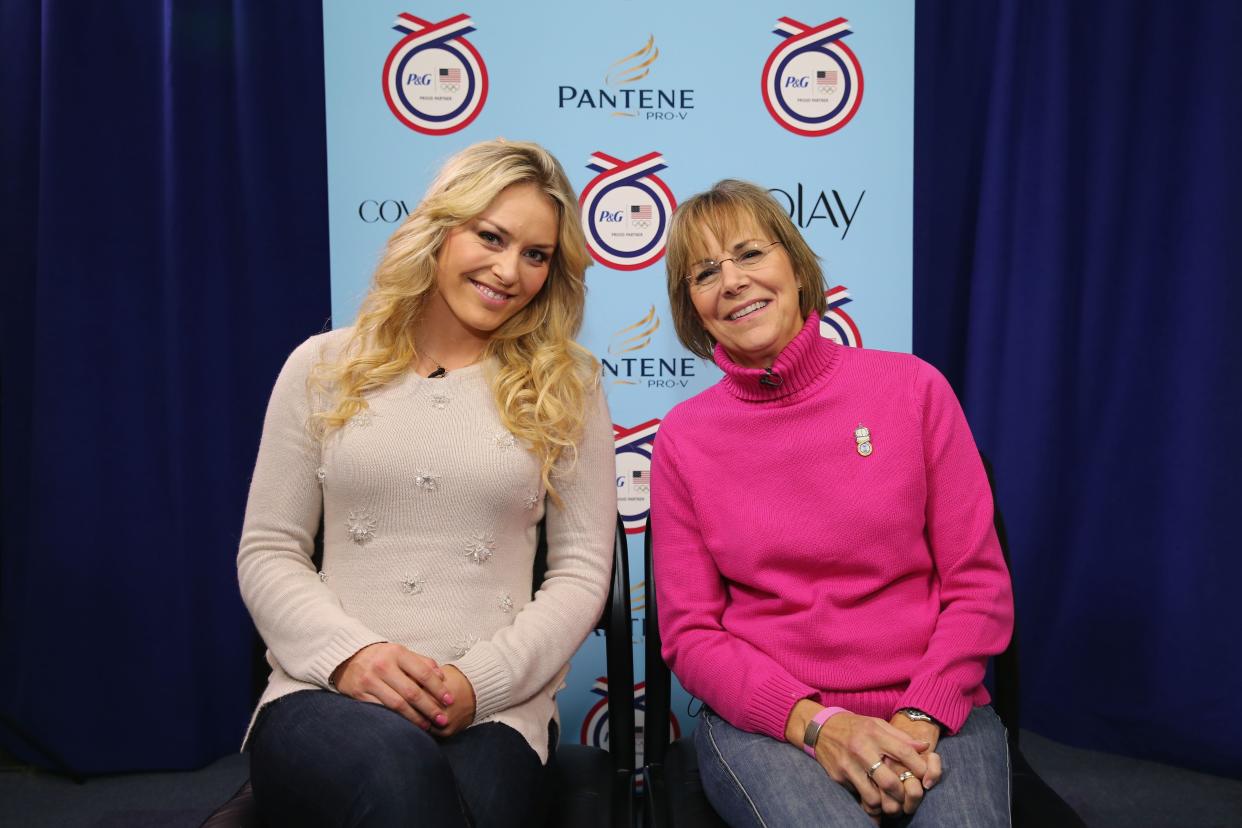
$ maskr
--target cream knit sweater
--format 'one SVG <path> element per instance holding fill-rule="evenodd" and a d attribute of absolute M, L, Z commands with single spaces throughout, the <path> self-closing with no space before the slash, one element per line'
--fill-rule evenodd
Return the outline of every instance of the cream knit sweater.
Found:
<path fill-rule="evenodd" d="M 306 379 L 314 363 L 344 346 L 350 328 L 309 338 L 290 355 L 273 389 L 251 486 L 237 563 L 242 596 L 266 644 L 272 672 L 258 708 L 298 689 L 329 689 L 328 678 L 336 666 L 366 645 L 387 640 L 460 669 L 474 687 L 477 703 L 474 723 L 501 722 L 518 730 L 546 763 L 548 722 L 557 714 L 554 697 L 568 671 L 568 661 L 598 618 L 608 589 L 616 511 L 612 428 L 602 391 L 592 399 L 576 463 L 556 479 L 563 508 L 547 501 L 548 570 L 544 583 L 532 600 L 532 570 L 537 525 L 546 510 L 537 461 L 500 423 L 489 383 L 494 360 L 431 379 L 412 374 L 368 397 L 369 408 L 321 443 L 306 429 L 312 403 Z M 324 559 L 321 572 L 314 569 L 310 555 L 322 511 L 324 523 Z"/>

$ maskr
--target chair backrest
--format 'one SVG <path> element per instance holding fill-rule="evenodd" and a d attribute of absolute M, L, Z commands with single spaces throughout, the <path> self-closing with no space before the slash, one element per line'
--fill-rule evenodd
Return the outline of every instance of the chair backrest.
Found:
<path fill-rule="evenodd" d="M 614 534 L 614 551 L 609 590 L 602 613 L 593 628 L 605 633 L 609 694 L 609 733 L 610 751 L 616 754 L 613 760 L 623 760 L 628 757 L 628 762 L 618 766 L 618 770 L 634 771 L 634 737 L 635 729 L 633 704 L 613 704 L 613 688 L 633 688 L 634 676 L 629 599 L 630 590 L 627 540 L 622 517 L 618 514 Z M 533 590 L 537 591 L 546 576 L 548 550 L 543 520 L 540 522 L 533 574 Z M 623 692 L 617 697 L 620 702 L 631 701 L 629 694 Z"/>
<path fill-rule="evenodd" d="M 1011 641 L 1005 650 L 992 660 L 993 708 L 1006 726 L 1011 747 L 1016 749 L 1019 741 L 1020 719 L 1019 640 L 1016 610 Z M 980 452 L 980 457 L 985 470 L 993 498 L 994 510 L 993 521 L 1004 559 L 1012 580 L 1012 563 L 1004 519 L 996 497 L 994 470 L 988 458 Z"/>
<path fill-rule="evenodd" d="M 633 699 L 634 675 L 627 538 L 623 521 L 618 514 L 614 535 L 614 553 L 612 574 L 608 596 L 596 628 L 605 632 L 607 670 L 608 674 L 609 752 L 615 772 L 632 775 L 635 769 L 635 719 Z"/>
<path fill-rule="evenodd" d="M 651 519 L 649 515 L 644 534 L 645 581 L 644 586 L 645 610 L 644 626 L 645 642 L 645 677 L 644 763 L 651 765 L 662 765 L 670 741 L 669 712 L 671 705 L 671 681 L 669 668 L 663 659 L 657 612 L 657 602 L 652 551 L 653 539 Z"/>

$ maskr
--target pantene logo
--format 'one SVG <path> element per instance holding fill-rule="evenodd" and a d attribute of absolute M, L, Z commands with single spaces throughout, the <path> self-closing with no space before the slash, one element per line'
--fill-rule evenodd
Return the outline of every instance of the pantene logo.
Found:
<path fill-rule="evenodd" d="M 654 121 L 684 121 L 694 108 L 694 90 L 686 88 L 664 88 L 637 85 L 648 78 L 661 55 L 653 35 L 648 40 L 642 47 L 610 64 L 605 73 L 603 87 L 594 88 L 563 85 L 558 86 L 558 108 L 586 109 L 610 111 L 614 117 Z"/>
<path fill-rule="evenodd" d="M 608 357 L 601 359 L 604 377 L 614 385 L 637 386 L 652 388 L 686 388 L 694 377 L 698 361 L 690 356 L 667 354 L 652 354 L 648 351 L 653 335 L 662 326 L 653 304 L 645 315 L 636 322 L 622 328 L 614 333 L 608 347 Z"/>
<path fill-rule="evenodd" d="M 659 57 L 660 53 L 656 43 L 652 34 L 645 45 L 637 51 L 617 61 L 610 66 L 605 78 L 606 86 L 619 87 L 634 83 L 647 77 L 650 73 L 651 67 Z"/>

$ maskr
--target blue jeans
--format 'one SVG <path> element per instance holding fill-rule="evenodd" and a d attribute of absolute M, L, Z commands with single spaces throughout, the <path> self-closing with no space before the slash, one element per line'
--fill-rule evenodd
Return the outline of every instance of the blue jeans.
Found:
<path fill-rule="evenodd" d="M 738 730 L 706 708 L 694 736 L 703 787 L 714 808 L 730 826 L 766 826 L 772 828 L 823 826 L 875 827 L 851 792 L 832 780 L 819 763 L 798 748 L 768 736 Z M 927 793 L 914 816 L 885 817 L 883 825 L 907 827 L 986 828 L 1010 825 L 1009 760 L 1005 729 L 990 705 L 975 708 L 958 734 L 941 738 L 936 749 L 943 762 L 942 780 Z"/>
<path fill-rule="evenodd" d="M 389 709 L 317 689 L 289 694 L 265 707 L 250 737 L 251 779 L 257 813 L 265 826 L 516 826 L 532 822 L 537 809 L 546 770 L 535 752 L 517 731 L 500 723 L 481 724 L 442 740 L 433 737 Z"/>

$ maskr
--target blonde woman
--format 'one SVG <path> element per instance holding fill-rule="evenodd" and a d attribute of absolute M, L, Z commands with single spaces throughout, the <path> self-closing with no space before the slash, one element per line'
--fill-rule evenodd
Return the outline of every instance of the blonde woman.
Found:
<path fill-rule="evenodd" d="M 391 238 L 354 326 L 313 337 L 294 351 L 276 382 L 263 431 L 238 557 L 241 593 L 269 649 L 272 672 L 248 737 L 256 808 L 267 825 L 518 825 L 530 819 L 556 732 L 555 694 L 568 670 L 567 663 L 599 615 L 607 592 L 615 511 L 611 425 L 592 356 L 572 341 L 582 319 L 588 258 L 573 191 L 559 163 L 538 145 L 498 140 L 470 146 L 449 160 L 417 208 Z M 532 599 L 532 571 L 537 525 L 546 516 L 548 575 Z M 323 516 L 323 568 L 311 565 L 313 539 Z"/>

